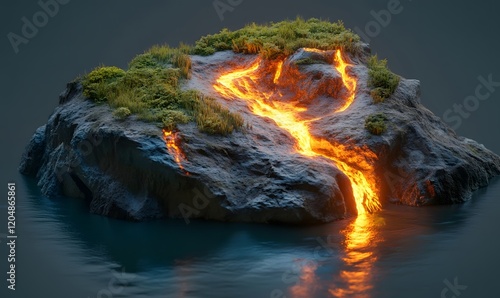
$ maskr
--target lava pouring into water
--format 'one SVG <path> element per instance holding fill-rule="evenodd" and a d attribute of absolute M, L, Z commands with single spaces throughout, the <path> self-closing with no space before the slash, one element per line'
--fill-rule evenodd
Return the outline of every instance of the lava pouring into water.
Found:
<path fill-rule="evenodd" d="M 296 151 L 305 156 L 311 157 L 322 156 L 332 161 L 350 180 L 358 214 L 380 210 L 380 205 L 376 189 L 376 181 L 373 167 L 369 161 L 378 158 L 369 148 L 351 148 L 339 143 L 317 138 L 311 135 L 309 126 L 311 122 L 322 118 L 306 119 L 300 114 L 308 109 L 300 106 L 292 101 L 271 101 L 271 97 L 280 91 L 272 90 L 266 90 L 265 86 L 270 84 L 262 81 L 269 68 L 274 70 L 273 82 L 275 86 L 279 79 L 281 85 L 282 81 L 287 82 L 282 72 L 285 59 L 277 61 L 265 62 L 258 57 L 249 67 L 230 70 L 220 75 L 213 86 L 216 91 L 224 97 L 245 100 L 248 104 L 251 111 L 256 115 L 273 119 L 279 127 L 289 132 L 296 141 Z M 338 113 L 347 110 L 354 100 L 356 88 L 356 79 L 347 73 L 348 63 L 343 59 L 341 51 L 337 50 L 334 55 L 335 67 L 340 74 L 348 95 L 341 107 L 334 112 Z M 304 49 L 308 51 L 321 53 L 325 52 L 317 49 Z"/>

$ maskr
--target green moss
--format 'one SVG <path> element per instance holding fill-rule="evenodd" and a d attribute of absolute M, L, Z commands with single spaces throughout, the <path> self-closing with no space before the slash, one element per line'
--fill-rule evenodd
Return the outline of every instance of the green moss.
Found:
<path fill-rule="evenodd" d="M 370 94 L 373 99 L 375 103 L 380 103 L 384 101 L 385 99 L 389 98 L 392 94 L 389 89 L 380 87 L 379 87 L 372 89 L 370 92 Z"/>
<path fill-rule="evenodd" d="M 333 23 L 316 19 L 305 20 L 300 17 L 293 21 L 284 21 L 267 25 L 258 25 L 253 23 L 235 31 L 224 29 L 219 33 L 205 36 L 196 42 L 193 53 L 199 55 L 211 55 L 217 51 L 232 50 L 237 53 L 255 54 L 259 54 L 265 58 L 271 59 L 281 55 L 290 55 L 298 49 L 304 47 L 310 47 L 325 50 L 337 49 L 341 48 L 352 53 L 358 53 L 360 50 L 359 42 L 360 38 L 350 30 L 346 29 L 341 21 Z"/>
<path fill-rule="evenodd" d="M 400 77 L 391 72 L 387 67 L 387 60 L 379 60 L 377 56 L 375 55 L 370 57 L 368 61 L 369 75 L 369 86 L 373 88 L 371 91 L 371 95 L 376 103 L 382 102 L 386 99 L 390 97 L 395 91 L 400 81 Z"/>
<path fill-rule="evenodd" d="M 380 135 L 386 131 L 387 129 L 387 125 L 386 123 L 388 119 L 387 118 L 383 113 L 376 113 L 378 114 L 373 114 L 368 116 L 365 120 L 365 128 L 372 134 L 376 135 Z"/>
<path fill-rule="evenodd" d="M 182 44 L 177 48 L 172 48 L 166 45 L 160 46 L 154 46 L 149 50 L 142 54 L 135 57 L 129 64 L 129 69 L 156 68 L 162 68 L 171 67 L 178 68 L 183 78 L 190 78 L 191 62 L 189 54 L 192 50 L 190 46 Z"/>
<path fill-rule="evenodd" d="M 240 114 L 231 113 L 229 110 L 219 104 L 215 99 L 209 97 L 199 96 L 201 97 L 198 101 L 194 110 L 197 116 L 196 121 L 198 126 L 201 131 L 212 134 L 220 133 L 227 134 L 244 125 L 244 120 Z"/>
<path fill-rule="evenodd" d="M 162 47 L 157 47 L 135 58 L 130 64 L 129 70 L 125 71 L 115 67 L 101 67 L 97 68 L 84 77 L 82 81 L 85 96 L 97 102 L 105 102 L 116 109 L 113 115 L 122 119 L 126 117 L 128 113 L 136 113 L 140 119 L 157 123 L 166 129 L 172 130 L 179 124 L 195 121 L 201 131 L 214 134 L 227 134 L 243 126 L 243 118 L 238 114 L 232 113 L 227 109 L 221 106 L 213 99 L 208 98 L 195 91 L 184 91 L 180 89 L 180 80 L 184 79 L 184 71 L 180 68 L 166 68 L 170 60 L 174 64 L 181 65 L 182 56 L 169 56 L 171 51 Z"/>
<path fill-rule="evenodd" d="M 115 109 L 113 113 L 114 116 L 119 119 L 124 119 L 131 115 L 131 111 L 126 107 L 120 107 L 116 109 Z"/>
<path fill-rule="evenodd" d="M 108 86 L 118 79 L 125 75 L 125 71 L 117 67 L 98 67 L 91 72 L 83 78 L 82 83 L 84 89 L 83 92 L 84 96 L 89 98 L 93 98 L 97 101 L 107 101 L 107 90 Z"/>
<path fill-rule="evenodd" d="M 320 64 L 327 64 L 327 62 L 322 60 L 315 59 L 308 57 L 309 58 L 304 58 L 296 60 L 294 63 L 297 65 L 303 65 Z"/>

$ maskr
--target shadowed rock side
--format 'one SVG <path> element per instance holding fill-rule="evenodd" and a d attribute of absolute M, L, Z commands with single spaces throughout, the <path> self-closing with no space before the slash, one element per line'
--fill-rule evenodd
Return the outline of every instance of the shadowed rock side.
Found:
<path fill-rule="evenodd" d="M 244 101 L 223 99 L 213 88 L 213 84 L 222 70 L 251 64 L 256 56 L 219 52 L 208 57 L 192 56 L 192 78 L 186 82 L 184 88 L 197 90 L 215 97 L 232 111 L 241 113 L 249 127 L 225 136 L 209 135 L 199 132 L 194 123 L 178 125 L 178 138 L 184 157 L 181 170 L 168 151 L 160 129 L 156 125 L 139 121 L 134 115 L 122 120 L 115 119 L 108 105 L 94 103 L 84 98 L 79 83 L 70 83 L 67 90 L 60 96 L 60 103 L 46 124 L 37 130 L 23 155 L 20 172 L 35 177 L 44 194 L 51 196 L 65 195 L 88 201 L 90 212 L 117 218 L 139 220 L 164 217 L 214 219 L 212 220 L 306 224 L 327 222 L 357 214 L 356 207 L 348 177 L 329 160 L 320 156 L 306 157 L 296 152 L 294 139 L 271 119 L 255 116 Z M 487 184 L 490 178 L 500 173 L 500 158 L 472 140 L 458 136 L 419 102 L 419 81 L 402 79 L 394 95 L 380 104 L 374 104 L 367 85 L 368 71 L 361 58 L 352 58 L 350 70 L 358 80 L 354 102 L 344 112 L 333 114 L 334 108 L 342 105 L 343 85 L 337 72 L 329 66 L 331 59 L 315 53 L 308 56 L 300 51 L 288 58 L 283 65 L 283 75 L 301 79 L 292 88 L 282 91 L 295 94 L 299 105 L 307 108 L 303 117 L 316 118 L 310 124 L 311 133 L 317 138 L 344 145 L 354 155 L 344 157 L 351 167 L 363 168 L 363 162 L 372 163 L 376 173 L 377 191 L 382 203 L 393 202 L 411 205 L 455 203 L 469 199 L 472 191 Z M 381 112 L 388 117 L 388 130 L 380 136 L 370 134 L 364 127 L 366 116 Z M 356 151 L 370 149 L 377 157 L 360 163 Z M 303 65 L 297 61 L 312 62 Z"/>

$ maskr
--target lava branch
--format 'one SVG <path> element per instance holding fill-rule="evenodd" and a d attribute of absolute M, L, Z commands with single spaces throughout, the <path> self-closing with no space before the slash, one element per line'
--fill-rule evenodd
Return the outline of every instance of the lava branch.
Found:
<path fill-rule="evenodd" d="M 309 129 L 309 123 L 312 119 L 302 119 L 301 115 L 307 108 L 294 106 L 294 103 L 277 101 L 271 102 L 270 98 L 278 91 L 274 90 L 266 92 L 264 88 L 268 82 L 262 82 L 263 72 L 270 68 L 263 67 L 263 62 L 261 58 L 257 58 L 253 64 L 246 68 L 230 70 L 220 75 L 213 86 L 218 93 L 227 98 L 239 98 L 248 102 L 250 110 L 256 115 L 273 119 L 279 127 L 289 132 L 296 141 L 296 151 L 305 156 L 311 157 L 322 156 L 332 161 L 350 180 L 358 214 L 380 210 L 380 204 L 376 189 L 376 181 L 373 167 L 370 162 L 378 157 L 367 148 L 348 149 L 346 146 L 312 136 Z M 347 62 L 343 59 L 340 49 L 334 53 L 334 66 L 340 74 L 344 85 L 348 91 L 348 95 L 343 104 L 335 113 L 345 111 L 354 101 L 357 83 L 356 79 L 347 73 Z M 273 84 L 287 82 L 287 78 L 283 76 L 282 70 L 284 59 L 277 61 L 272 61 L 275 72 L 273 78 Z M 324 51 L 313 49 L 306 50 L 324 53 Z"/>
<path fill-rule="evenodd" d="M 356 88 L 357 86 L 357 82 L 355 78 L 347 74 L 346 70 L 349 65 L 343 60 L 340 49 L 335 52 L 335 60 L 338 65 L 336 68 L 341 75 L 342 80 L 344 85 L 347 89 L 349 91 L 349 95 L 345 102 L 343 106 L 339 108 L 336 112 L 341 112 L 346 110 L 352 103 L 354 101 Z"/>
<path fill-rule="evenodd" d="M 163 132 L 163 140 L 164 138 L 166 144 L 167 150 L 172 157 L 173 157 L 175 162 L 178 164 L 179 168 L 185 172 L 187 174 L 189 174 L 184 168 L 181 162 L 181 160 L 185 160 L 185 156 L 182 151 L 179 145 L 178 144 L 178 139 L 177 132 L 168 131 L 164 129 Z"/>

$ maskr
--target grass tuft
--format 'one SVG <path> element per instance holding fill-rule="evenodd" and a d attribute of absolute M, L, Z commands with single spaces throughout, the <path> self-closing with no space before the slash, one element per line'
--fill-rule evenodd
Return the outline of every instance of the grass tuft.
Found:
<path fill-rule="evenodd" d="M 117 67 L 98 67 L 90 73 L 84 77 L 82 81 L 84 89 L 83 92 L 84 96 L 96 99 L 96 101 L 107 101 L 107 86 L 112 84 L 119 79 L 125 75 L 125 71 Z"/>
<path fill-rule="evenodd" d="M 387 67 L 387 60 L 379 60 L 377 56 L 375 55 L 370 57 L 368 61 L 369 75 L 369 86 L 373 88 L 370 93 L 375 102 L 379 103 L 390 97 L 395 91 L 400 81 L 400 77 L 391 72 Z"/>
<path fill-rule="evenodd" d="M 376 135 L 380 135 L 386 131 L 387 129 L 387 125 L 386 123 L 388 119 L 387 118 L 383 113 L 376 113 L 378 114 L 373 114 L 368 116 L 365 120 L 365 128 L 372 134 Z"/>
<path fill-rule="evenodd" d="M 113 113 L 113 117 L 114 116 L 117 118 L 122 120 L 126 118 L 131 115 L 131 111 L 126 107 L 120 107 L 116 109 L 115 109 Z"/>

